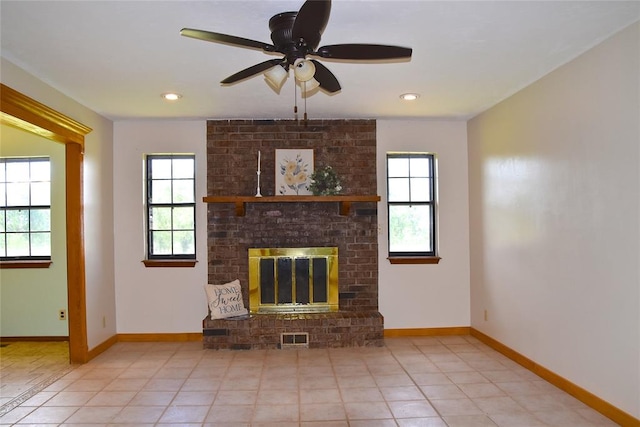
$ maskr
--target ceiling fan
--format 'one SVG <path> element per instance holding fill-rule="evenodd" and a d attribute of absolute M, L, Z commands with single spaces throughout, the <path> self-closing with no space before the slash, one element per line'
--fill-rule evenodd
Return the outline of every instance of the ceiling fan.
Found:
<path fill-rule="evenodd" d="M 293 66 L 295 78 L 306 91 L 319 87 L 330 93 L 338 92 L 342 88 L 333 73 L 318 61 L 314 59 L 307 60 L 307 56 L 312 56 L 329 59 L 354 60 L 373 60 L 406 59 L 411 57 L 412 49 L 404 47 L 374 44 L 340 44 L 318 47 L 323 32 L 329 19 L 331 4 L 331 0 L 306 0 L 298 12 L 283 12 L 272 17 L 269 21 L 272 44 L 230 35 L 188 28 L 179 31 L 182 36 L 241 47 L 262 50 L 267 53 L 280 53 L 285 56 L 280 59 L 270 59 L 242 70 L 222 80 L 221 84 L 231 84 L 263 72 L 268 82 L 278 90 L 288 75 L 289 68 Z"/>

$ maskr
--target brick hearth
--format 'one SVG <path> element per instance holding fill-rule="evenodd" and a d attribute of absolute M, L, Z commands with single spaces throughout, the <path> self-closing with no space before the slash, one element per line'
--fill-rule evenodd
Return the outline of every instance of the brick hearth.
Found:
<path fill-rule="evenodd" d="M 256 247 L 309 247 L 336 246 L 339 251 L 339 311 L 335 313 L 309 314 L 267 314 L 253 315 L 247 320 L 212 320 L 208 317 L 203 320 L 204 348 L 277 348 L 282 332 L 309 332 L 309 347 L 327 347 L 369 345 L 383 345 L 383 320 L 378 310 L 377 203 L 354 203 L 349 216 L 340 216 L 337 203 L 275 203 L 247 204 L 245 216 L 235 216 L 235 205 L 228 203 L 212 203 L 208 205 L 208 279 L 210 284 L 221 284 L 240 278 L 245 304 L 248 308 L 248 249 Z M 208 120 L 207 137 L 207 175 L 209 196 L 248 196 L 256 194 L 256 163 L 258 149 L 262 157 L 261 194 L 268 196 L 275 195 L 275 149 L 313 149 L 315 169 L 330 164 L 341 178 L 345 195 L 375 195 L 377 191 L 376 176 L 376 125 L 374 120 L 310 120 L 307 124 L 294 121 Z"/>
<path fill-rule="evenodd" d="M 266 314 L 252 315 L 249 319 L 243 320 L 205 319 L 203 333 L 204 347 L 218 349 L 263 349 L 278 348 L 280 344 L 280 337 L 281 333 L 300 332 L 309 332 L 309 348 L 327 348 L 361 346 L 381 346 L 383 321 L 381 314 L 376 311 L 354 312 L 342 311 L 332 313 L 294 314 Z"/>

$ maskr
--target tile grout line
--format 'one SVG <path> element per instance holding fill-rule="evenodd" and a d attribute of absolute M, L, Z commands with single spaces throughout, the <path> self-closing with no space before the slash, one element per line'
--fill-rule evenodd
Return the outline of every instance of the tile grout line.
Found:
<path fill-rule="evenodd" d="M 21 394 L 0 407 L 0 418 L 6 414 L 49 386 L 75 369 L 75 366 L 71 366 L 54 374 L 30 388 Z"/>
<path fill-rule="evenodd" d="M 396 361 L 402 369 L 405 374 L 409 377 L 411 381 L 414 385 L 424 397 L 425 399 L 434 410 L 438 417 L 447 425 L 448 425 L 443 415 L 431 401 L 410 373 L 406 369 L 404 365 L 397 358 L 395 352 L 391 349 L 389 349 L 392 356 Z M 428 355 L 424 354 L 412 340 L 411 342 L 411 346 L 414 347 L 423 355 L 429 360 Z"/>

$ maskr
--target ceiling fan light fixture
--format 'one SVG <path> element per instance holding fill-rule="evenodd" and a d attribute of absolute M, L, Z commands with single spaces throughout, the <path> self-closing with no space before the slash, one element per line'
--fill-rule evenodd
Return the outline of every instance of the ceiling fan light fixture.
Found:
<path fill-rule="evenodd" d="M 277 65 L 265 71 L 264 76 L 268 84 L 272 86 L 274 89 L 279 90 L 285 80 L 288 76 L 288 73 L 282 65 Z"/>
<path fill-rule="evenodd" d="M 183 97 L 181 96 L 183 95 L 176 93 L 164 93 L 160 96 L 162 96 L 162 98 L 168 101 L 176 101 Z"/>
<path fill-rule="evenodd" d="M 303 92 L 309 92 L 319 87 L 321 85 L 320 84 L 316 79 L 312 77 L 310 80 L 304 81 L 299 81 L 297 82 L 300 86 Z"/>
<path fill-rule="evenodd" d="M 306 82 L 310 80 L 315 76 L 316 68 L 313 62 L 305 59 L 299 58 L 294 63 L 294 73 L 296 80 L 302 82 Z"/>
<path fill-rule="evenodd" d="M 403 100 L 408 101 L 413 101 L 418 99 L 420 95 L 416 93 L 406 93 L 401 95 L 400 94 L 400 98 Z"/>

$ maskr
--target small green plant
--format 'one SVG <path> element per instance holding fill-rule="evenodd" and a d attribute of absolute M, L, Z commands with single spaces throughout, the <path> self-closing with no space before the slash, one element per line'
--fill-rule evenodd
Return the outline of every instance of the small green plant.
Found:
<path fill-rule="evenodd" d="M 341 192 L 342 188 L 340 180 L 338 176 L 331 166 L 325 166 L 325 167 L 315 170 L 310 177 L 311 184 L 307 187 L 311 191 L 313 195 L 337 195 Z"/>

